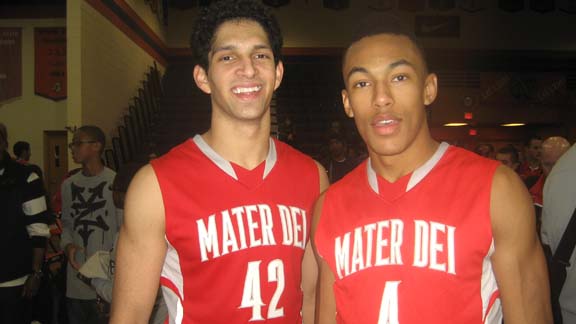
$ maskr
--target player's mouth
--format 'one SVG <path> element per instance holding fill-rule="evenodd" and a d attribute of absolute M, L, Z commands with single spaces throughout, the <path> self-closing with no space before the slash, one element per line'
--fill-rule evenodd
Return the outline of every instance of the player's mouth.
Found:
<path fill-rule="evenodd" d="M 380 135 L 390 135 L 396 132 L 399 128 L 401 120 L 398 118 L 391 116 L 378 116 L 373 120 L 372 125 L 375 131 Z"/>
<path fill-rule="evenodd" d="M 257 85 L 255 86 L 239 86 L 232 88 L 232 92 L 237 96 L 242 98 L 246 98 L 246 99 L 257 96 L 260 92 L 262 90 L 262 86 L 261 85 Z"/>

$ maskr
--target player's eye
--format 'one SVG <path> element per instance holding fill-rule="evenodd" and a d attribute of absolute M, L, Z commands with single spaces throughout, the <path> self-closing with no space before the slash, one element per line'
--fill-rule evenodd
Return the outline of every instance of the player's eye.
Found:
<path fill-rule="evenodd" d="M 405 75 L 402 74 L 398 75 L 394 77 L 393 77 L 392 81 L 396 82 L 400 82 L 405 81 L 409 78 Z"/>
<path fill-rule="evenodd" d="M 359 81 L 355 83 L 354 82 L 354 87 L 357 88 L 361 88 L 365 87 L 369 85 L 369 82 L 365 81 Z"/>

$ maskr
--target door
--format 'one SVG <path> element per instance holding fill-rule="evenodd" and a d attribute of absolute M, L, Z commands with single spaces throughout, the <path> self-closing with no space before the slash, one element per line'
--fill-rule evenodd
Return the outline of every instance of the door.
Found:
<path fill-rule="evenodd" d="M 60 190 L 60 186 L 68 170 L 67 132 L 68 131 L 44 131 L 44 173 L 46 189 L 49 196 L 47 197 L 52 198 L 56 192 Z"/>

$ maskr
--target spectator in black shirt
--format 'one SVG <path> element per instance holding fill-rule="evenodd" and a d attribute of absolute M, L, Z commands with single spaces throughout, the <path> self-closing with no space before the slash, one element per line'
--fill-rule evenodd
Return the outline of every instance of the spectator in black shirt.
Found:
<path fill-rule="evenodd" d="M 34 297 L 38 290 L 42 276 L 42 266 L 46 241 L 49 236 L 49 229 L 47 224 L 49 219 L 47 209 L 44 189 L 38 175 L 29 168 L 12 160 L 6 150 L 8 146 L 8 139 L 6 127 L 0 123 L 0 219 L 3 231 L 0 237 L 0 253 L 3 259 L 0 269 L 0 323 L 20 324 L 25 322 L 25 312 L 27 299 Z"/>

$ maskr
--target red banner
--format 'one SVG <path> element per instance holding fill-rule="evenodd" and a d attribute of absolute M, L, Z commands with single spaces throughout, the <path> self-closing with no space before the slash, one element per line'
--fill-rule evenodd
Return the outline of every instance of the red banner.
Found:
<path fill-rule="evenodd" d="M 48 98 L 57 101 L 67 98 L 66 73 L 66 27 L 56 27 L 54 28 L 35 28 L 35 93 L 40 96 Z"/>
<path fill-rule="evenodd" d="M 0 28 L 0 102 L 2 102 L 22 95 L 22 53 L 21 28 Z"/>

